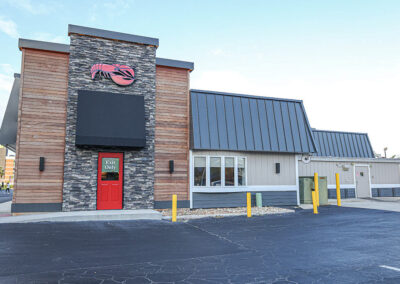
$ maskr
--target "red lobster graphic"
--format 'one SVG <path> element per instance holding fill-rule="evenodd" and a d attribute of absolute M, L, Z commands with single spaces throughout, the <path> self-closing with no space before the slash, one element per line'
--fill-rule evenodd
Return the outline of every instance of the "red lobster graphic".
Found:
<path fill-rule="evenodd" d="M 100 78 L 102 76 L 105 78 L 109 78 L 115 83 L 122 86 L 127 86 L 131 85 L 134 81 L 134 74 L 135 76 L 134 70 L 130 67 L 126 65 L 116 64 L 108 65 L 110 64 L 94 64 L 91 68 L 91 76 L 93 81 L 98 73 Z"/>

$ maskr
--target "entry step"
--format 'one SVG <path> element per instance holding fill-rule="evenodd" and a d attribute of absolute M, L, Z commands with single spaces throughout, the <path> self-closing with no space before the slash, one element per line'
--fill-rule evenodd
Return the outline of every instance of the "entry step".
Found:
<path fill-rule="evenodd" d="M 68 222 L 91 221 L 109 221 L 132 220 L 161 220 L 163 215 L 159 212 L 151 209 L 139 209 L 137 210 L 108 210 L 86 211 L 59 212 L 53 213 L 45 213 L 28 215 L 24 215 L 4 217 L 0 218 L 0 223 L 22 223 L 45 222 Z"/>

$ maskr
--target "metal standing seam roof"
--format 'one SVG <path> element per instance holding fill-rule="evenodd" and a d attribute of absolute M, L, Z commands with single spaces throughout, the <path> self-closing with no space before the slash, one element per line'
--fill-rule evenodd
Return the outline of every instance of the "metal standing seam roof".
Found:
<path fill-rule="evenodd" d="M 317 156 L 334 157 L 370 158 L 374 158 L 374 153 L 367 133 L 363 133 L 345 132 L 333 131 L 319 130 L 313 129 L 314 139 L 317 145 L 318 151 L 315 155 Z"/>
<path fill-rule="evenodd" d="M 20 74 L 14 74 L 14 81 L 5 112 L 0 130 L 0 144 L 5 146 L 9 149 L 15 151 L 16 143 L 17 132 L 18 114 L 19 92 L 20 88 Z"/>
<path fill-rule="evenodd" d="M 311 129 L 304 108 L 302 101 L 286 99 L 261 97 L 199 90 L 191 90 L 191 148 L 195 150 L 226 150 L 272 152 L 301 153 L 312 153 L 317 152 Z"/>

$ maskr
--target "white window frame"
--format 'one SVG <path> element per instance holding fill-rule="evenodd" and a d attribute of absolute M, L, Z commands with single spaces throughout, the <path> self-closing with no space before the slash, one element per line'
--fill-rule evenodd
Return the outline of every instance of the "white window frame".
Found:
<path fill-rule="evenodd" d="M 209 161 L 209 165 L 208 169 L 210 173 L 211 163 L 211 158 L 219 158 L 221 162 L 221 185 L 219 186 L 211 186 L 211 175 L 209 175 L 209 179 L 208 183 L 210 187 L 215 188 L 222 188 L 225 183 L 224 182 L 224 173 L 222 173 L 223 169 L 224 169 L 223 160 L 224 160 L 223 156 L 211 155 L 212 156 L 208 156 Z"/>
<path fill-rule="evenodd" d="M 193 155 L 192 164 L 190 165 L 192 170 L 193 175 L 190 178 L 190 183 L 193 188 L 204 189 L 229 189 L 242 188 L 247 187 L 248 181 L 248 169 L 247 160 L 248 160 L 246 156 L 236 156 L 230 155 L 226 156 L 222 155 Z M 206 186 L 194 186 L 194 161 L 196 157 L 201 157 L 206 158 Z M 210 181 L 211 176 L 210 175 L 210 158 L 221 158 L 221 186 L 211 186 Z M 234 158 L 234 186 L 225 186 L 225 158 Z M 245 185 L 238 185 L 238 158 L 245 158 Z"/>
<path fill-rule="evenodd" d="M 209 183 L 208 185 L 209 179 L 209 168 L 208 159 L 206 155 L 194 155 L 192 160 L 193 160 L 191 167 L 192 169 L 192 173 L 193 173 L 190 179 L 192 187 L 199 188 L 204 188 L 209 187 Z M 206 158 L 206 166 L 205 164 L 206 170 L 206 185 L 204 186 L 195 186 L 194 183 L 194 175 L 195 173 L 194 168 L 195 168 L 194 164 L 195 158 Z"/>
<path fill-rule="evenodd" d="M 238 158 L 244 158 L 245 162 L 244 160 L 245 172 L 245 183 L 244 185 L 240 185 L 238 184 L 238 180 L 237 181 L 236 186 L 240 187 L 244 187 L 247 186 L 248 182 L 247 181 L 247 173 L 248 169 L 247 164 L 247 157 L 241 156 L 237 157 L 236 156 L 236 160 L 238 160 Z M 237 173 L 236 173 L 235 177 L 238 179 L 238 166 L 238 162 L 236 162 L 236 169 Z"/>

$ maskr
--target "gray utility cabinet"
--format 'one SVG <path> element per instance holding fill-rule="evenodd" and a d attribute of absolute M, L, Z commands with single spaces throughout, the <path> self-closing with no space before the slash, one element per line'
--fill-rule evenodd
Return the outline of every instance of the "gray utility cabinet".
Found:
<path fill-rule="evenodd" d="M 314 177 L 299 177 L 300 202 L 300 203 L 305 204 L 312 204 L 312 188 L 314 188 Z M 319 177 L 319 197 L 320 205 L 328 205 L 328 197 L 327 178 L 325 177 Z"/>

